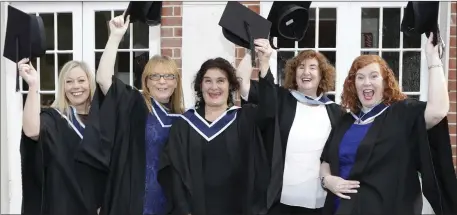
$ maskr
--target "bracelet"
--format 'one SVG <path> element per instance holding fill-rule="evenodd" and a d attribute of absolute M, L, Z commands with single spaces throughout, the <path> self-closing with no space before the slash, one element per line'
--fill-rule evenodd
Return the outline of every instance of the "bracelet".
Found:
<path fill-rule="evenodd" d="M 433 68 L 440 67 L 442 67 L 442 64 L 438 64 L 436 65 L 432 65 L 428 66 L 428 68 L 429 70 Z"/>

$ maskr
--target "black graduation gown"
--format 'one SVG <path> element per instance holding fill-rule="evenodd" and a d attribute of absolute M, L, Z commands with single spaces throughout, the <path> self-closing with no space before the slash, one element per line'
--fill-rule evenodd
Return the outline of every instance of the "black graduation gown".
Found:
<path fill-rule="evenodd" d="M 145 126 L 149 112 L 141 92 L 124 83 L 113 75 L 111 86 L 106 94 L 99 99 L 103 101 L 99 109 L 100 133 L 100 140 L 99 145 L 84 145 L 77 158 L 81 162 L 101 170 L 108 172 L 103 200 L 99 215 L 143 215 L 143 201 L 145 189 L 145 167 L 146 163 L 145 152 Z"/>
<path fill-rule="evenodd" d="M 162 154 L 160 162 L 159 181 L 172 201 L 170 207 L 172 214 L 186 215 L 191 214 L 199 215 L 248 214 L 264 214 L 266 210 L 266 192 L 269 180 L 269 169 L 260 133 L 256 123 L 256 116 L 257 108 L 252 104 L 246 104 L 239 109 L 230 111 L 226 116 L 217 121 L 213 122 L 213 126 L 222 129 L 211 130 L 204 123 L 204 112 L 199 110 L 200 120 L 194 114 L 187 118 L 186 112 L 181 119 L 176 120 L 171 129 L 169 139 Z M 214 137 L 204 131 L 223 131 Z M 214 139 L 203 137 L 201 133 L 206 134 Z M 230 118 L 231 114 L 236 114 L 236 119 Z M 197 131 L 196 127 L 201 128 Z M 172 180 L 167 179 L 171 176 Z"/>
<path fill-rule="evenodd" d="M 92 143 L 98 141 L 94 135 L 90 135 L 82 140 L 81 138 L 62 115 L 53 108 L 46 108 L 41 110 L 40 119 L 40 134 L 39 139 L 35 141 L 29 138 L 22 132 L 20 147 L 22 176 L 22 214 L 31 215 L 43 214 L 44 215 L 56 215 L 67 214 L 65 215 L 95 214 L 100 204 L 105 174 L 91 167 L 75 161 L 74 157 L 82 141 L 88 142 Z M 94 119 L 94 114 L 90 113 L 86 123 L 86 129 L 84 129 L 83 136 L 91 130 Z"/>
<path fill-rule="evenodd" d="M 355 163 L 350 172 L 348 180 L 358 180 L 361 184 L 357 194 L 348 194 L 352 198 L 349 200 L 341 199 L 339 207 L 335 214 L 353 215 L 378 214 L 394 214 L 398 215 L 409 214 L 420 214 L 422 207 L 421 188 L 418 176 L 418 170 L 422 179 L 422 186 L 424 195 L 430 203 L 436 214 L 457 214 L 457 181 L 453 166 L 447 118 L 443 119 L 439 124 L 427 131 L 425 123 L 424 114 L 426 103 L 408 99 L 393 104 L 375 119 L 373 124 L 360 144 L 357 150 Z M 327 142 L 321 159 L 329 163 L 332 175 L 339 175 L 339 145 L 344 134 L 354 122 L 353 116 L 348 113 L 343 116 L 338 127 L 334 129 Z M 334 203 L 336 196 L 328 191 L 323 213 L 327 215 L 334 215 Z"/>
<path fill-rule="evenodd" d="M 259 78 L 258 92 L 259 102 L 264 102 L 270 105 L 263 105 L 265 109 L 260 112 L 265 115 L 264 117 L 265 122 L 262 127 L 261 127 L 267 153 L 271 167 L 271 182 L 268 191 L 268 207 L 270 207 L 279 201 L 282 188 L 285 160 L 285 156 L 289 133 L 294 120 L 297 102 L 297 100 L 290 92 L 290 91 L 273 83 L 265 78 Z M 339 120 L 344 112 L 338 104 L 333 103 L 326 106 L 332 129 L 335 128 Z"/>

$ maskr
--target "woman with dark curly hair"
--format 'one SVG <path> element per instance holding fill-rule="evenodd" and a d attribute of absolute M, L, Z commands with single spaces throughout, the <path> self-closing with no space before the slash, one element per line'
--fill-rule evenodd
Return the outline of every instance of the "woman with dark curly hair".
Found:
<path fill-rule="evenodd" d="M 169 138 L 161 157 L 161 169 L 159 173 L 159 181 L 168 194 L 173 204 L 171 214 L 225 215 L 242 214 L 247 215 L 265 212 L 265 200 L 269 177 L 269 168 L 259 131 L 257 117 L 257 107 L 251 104 L 247 104 L 240 107 L 234 105 L 234 94 L 239 88 L 239 83 L 236 76 L 236 70 L 229 62 L 222 58 L 216 58 L 205 61 L 197 73 L 194 83 L 194 89 L 196 93 L 196 106 L 188 110 L 172 125 Z M 173 181 L 166 181 L 170 174 Z"/>
<path fill-rule="evenodd" d="M 384 60 L 377 55 L 362 55 L 355 59 L 345 81 L 342 97 L 342 107 L 351 110 L 342 117 L 339 125 L 332 131 L 321 158 L 323 162 L 321 168 L 322 186 L 330 191 L 325 203 L 324 214 L 361 214 L 420 214 L 422 207 L 422 195 L 418 172 L 422 180 L 422 188 L 424 195 L 432 206 L 436 214 L 457 214 L 457 181 L 453 167 L 448 126 L 446 116 L 449 109 L 449 100 L 444 73 L 437 49 L 432 43 L 433 36 L 431 34 L 425 48 L 429 71 L 428 102 L 407 99 L 400 89 L 392 71 Z"/>
<path fill-rule="evenodd" d="M 261 72 L 258 85 L 258 102 L 270 104 L 259 107 L 264 115 L 263 135 L 268 158 L 271 164 L 271 183 L 269 189 L 268 200 L 269 214 L 318 214 L 324 204 L 326 192 L 320 185 L 319 174 L 320 162 L 319 158 L 332 128 L 336 125 L 343 112 L 340 107 L 324 95 L 334 87 L 335 69 L 321 53 L 311 50 L 307 50 L 300 53 L 286 63 L 285 74 L 285 86 L 279 87 L 267 79 L 270 74 L 268 63 L 261 65 Z M 272 49 L 268 40 L 259 38 L 255 42 L 261 55 L 268 60 L 271 55 Z M 247 97 L 250 85 L 247 81 L 241 88 L 242 97 Z"/>

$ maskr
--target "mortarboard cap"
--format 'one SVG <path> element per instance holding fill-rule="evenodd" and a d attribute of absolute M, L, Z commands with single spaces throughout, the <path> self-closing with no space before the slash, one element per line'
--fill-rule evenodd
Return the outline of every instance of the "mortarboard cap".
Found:
<path fill-rule="evenodd" d="M 438 21 L 439 5 L 439 1 L 434 2 L 409 1 L 405 10 L 401 25 L 401 31 L 407 35 L 411 36 L 415 34 L 418 35 L 425 33 L 428 39 L 430 32 L 433 32 L 434 37 L 433 39 L 433 43 L 435 46 L 438 42 L 439 32 Z"/>
<path fill-rule="evenodd" d="M 128 6 L 125 13 L 124 14 L 124 21 L 129 14 L 130 16 L 130 23 L 133 23 L 137 21 L 144 23 L 150 26 L 153 26 L 161 24 L 162 6 L 162 1 L 131 1 Z"/>
<path fill-rule="evenodd" d="M 255 64 L 255 48 L 253 40 L 255 39 L 262 38 L 268 39 L 271 26 L 271 22 L 261 16 L 240 3 L 235 1 L 229 1 L 227 4 L 219 22 L 219 24 L 222 28 L 222 31 L 225 38 L 231 42 L 237 45 L 251 50 L 251 55 L 253 67 Z"/>
<path fill-rule="evenodd" d="M 290 40 L 301 41 L 304 37 L 308 27 L 309 15 L 309 9 L 312 1 L 275 1 L 272 6 L 267 19 L 272 23 L 270 34 L 270 44 L 273 37 Z"/>
<path fill-rule="evenodd" d="M 16 63 L 25 58 L 34 59 L 32 58 L 40 57 L 45 54 L 46 48 L 46 40 L 44 26 L 41 17 L 27 14 L 11 6 L 8 6 L 8 15 L 4 49 L 3 54 L 4 57 Z M 16 78 L 16 91 L 19 90 L 19 77 Z"/>

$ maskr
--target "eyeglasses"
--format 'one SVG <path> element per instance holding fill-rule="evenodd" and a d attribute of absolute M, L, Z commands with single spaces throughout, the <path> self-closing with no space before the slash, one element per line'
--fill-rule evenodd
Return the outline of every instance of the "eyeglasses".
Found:
<path fill-rule="evenodd" d="M 153 75 L 149 75 L 148 78 L 148 79 L 156 81 L 160 80 L 163 76 L 164 80 L 173 80 L 175 79 L 175 75 L 173 74 L 162 74 L 164 75 L 156 74 L 151 74 Z"/>

